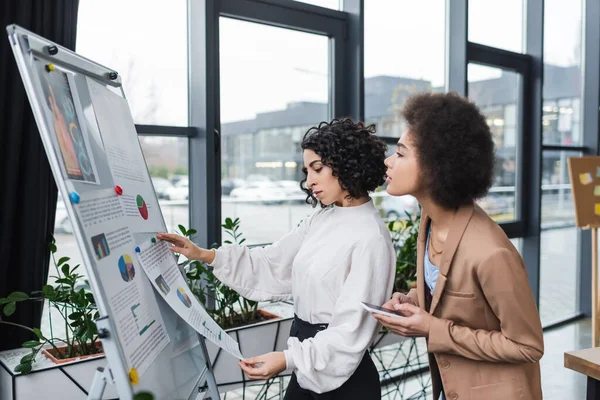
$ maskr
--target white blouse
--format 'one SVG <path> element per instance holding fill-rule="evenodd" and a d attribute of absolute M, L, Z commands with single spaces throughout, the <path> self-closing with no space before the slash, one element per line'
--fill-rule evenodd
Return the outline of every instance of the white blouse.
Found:
<path fill-rule="evenodd" d="M 293 299 L 295 313 L 301 319 L 313 324 L 322 323 L 329 324 L 328 328 L 301 342 L 292 336 L 288 341 L 288 349 L 284 351 L 288 368 L 294 369 L 301 387 L 319 393 L 331 391 L 341 386 L 356 370 L 379 328 L 376 320 L 361 307 L 360 300 L 379 305 L 388 300 L 391 295 L 395 273 L 395 253 L 389 232 L 371 200 L 362 205 L 353 207 L 332 206 L 320 210 L 304 220 L 298 227 L 271 245 L 249 249 L 245 246 L 226 245 L 218 249 L 213 263 L 215 275 L 223 282 L 247 298 L 256 301 Z"/>

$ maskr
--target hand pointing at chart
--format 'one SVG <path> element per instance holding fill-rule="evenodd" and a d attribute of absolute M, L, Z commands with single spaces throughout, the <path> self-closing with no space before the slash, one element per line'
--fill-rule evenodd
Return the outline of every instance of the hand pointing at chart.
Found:
<path fill-rule="evenodd" d="M 182 236 L 176 234 L 160 233 L 155 236 L 159 239 L 166 241 L 172 245 L 169 249 L 173 252 L 181 254 L 190 260 L 198 260 L 207 263 L 213 263 L 216 254 L 215 250 L 208 250 L 199 247 L 190 240 Z"/>

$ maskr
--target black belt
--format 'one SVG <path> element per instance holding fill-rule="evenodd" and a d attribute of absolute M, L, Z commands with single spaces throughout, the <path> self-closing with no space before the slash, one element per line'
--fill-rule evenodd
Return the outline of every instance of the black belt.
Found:
<path fill-rule="evenodd" d="M 301 341 L 305 340 L 305 339 L 314 337 L 317 333 L 324 330 L 328 328 L 328 324 L 312 324 L 299 318 L 297 315 L 294 315 L 294 320 L 290 332 L 290 337 L 297 337 Z"/>

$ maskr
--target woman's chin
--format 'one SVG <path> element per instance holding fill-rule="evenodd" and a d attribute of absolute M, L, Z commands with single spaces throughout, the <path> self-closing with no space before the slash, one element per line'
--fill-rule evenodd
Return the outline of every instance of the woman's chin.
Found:
<path fill-rule="evenodd" d="M 405 192 L 397 188 L 395 188 L 390 185 L 389 185 L 386 187 L 386 191 L 389 195 L 394 196 L 401 196 L 406 194 Z"/>

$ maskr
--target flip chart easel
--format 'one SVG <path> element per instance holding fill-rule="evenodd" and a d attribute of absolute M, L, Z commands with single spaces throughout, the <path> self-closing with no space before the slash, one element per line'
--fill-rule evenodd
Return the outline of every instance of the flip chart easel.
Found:
<path fill-rule="evenodd" d="M 195 399 L 209 391 L 213 399 L 220 398 L 203 337 L 197 334 L 155 291 L 143 271 L 132 259 L 134 242 L 148 240 L 154 233 L 138 228 L 151 225 L 154 232 L 167 230 L 139 143 L 129 108 L 118 73 L 16 25 L 9 25 L 6 30 L 19 69 L 54 177 L 65 204 L 92 291 L 101 317 L 96 321 L 98 332 L 109 367 L 98 371 L 91 387 L 89 398 L 100 399 L 107 384 L 114 383 L 121 399 L 132 399 L 136 393 L 149 392 L 157 399 Z M 118 186 L 113 154 L 108 154 L 108 149 L 129 152 L 119 158 L 125 164 L 136 157 L 136 189 Z M 114 204 L 113 210 L 122 212 L 123 216 L 108 215 L 102 210 L 95 214 L 104 220 L 90 224 L 82 210 L 83 203 L 99 200 Z M 115 306 L 114 284 L 128 286 L 119 293 L 126 297 L 135 289 L 140 291 L 139 303 L 130 308 L 126 298 L 121 302 L 121 310 Z M 138 374 L 135 367 L 140 364 L 132 355 L 146 357 L 143 370 Z M 120 232 L 120 236 L 109 246 L 110 234 Z M 122 178 L 133 170 L 119 166 Z M 93 231 L 100 226 L 110 228 L 100 235 Z M 128 330 L 123 329 L 124 314 L 129 315 Z M 139 222 L 129 225 L 132 211 Z M 131 199 L 128 210 L 124 205 L 126 196 Z M 107 273 L 117 277 L 107 282 Z M 127 246 L 129 255 L 119 251 Z M 104 110 L 104 118 L 100 118 L 99 110 Z M 105 103 L 93 102 L 98 98 Z M 136 339 L 146 347 L 136 344 Z"/>

